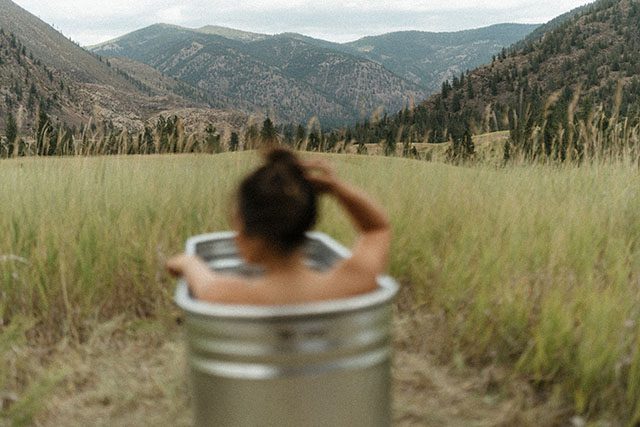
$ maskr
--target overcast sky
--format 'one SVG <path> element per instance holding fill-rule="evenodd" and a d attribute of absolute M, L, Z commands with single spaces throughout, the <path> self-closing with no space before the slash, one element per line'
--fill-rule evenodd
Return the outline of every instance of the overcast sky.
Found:
<path fill-rule="evenodd" d="M 503 22 L 543 23 L 578 6 L 592 2 L 587 0 L 416 0 L 260 0 L 256 1 L 234 0 L 13 0 L 18 4 L 82 45 L 90 45 L 109 40 L 137 29 L 160 22 L 195 28 L 207 25 L 221 25 L 248 31 L 272 34 L 283 32 L 295 32 L 337 42 L 351 41 L 366 35 L 373 35 L 402 30 L 451 31 L 480 27 Z"/>

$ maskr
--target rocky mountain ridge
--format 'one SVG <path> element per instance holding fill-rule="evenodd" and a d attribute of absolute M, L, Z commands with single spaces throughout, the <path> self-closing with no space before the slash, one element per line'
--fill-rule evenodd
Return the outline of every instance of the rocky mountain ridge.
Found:
<path fill-rule="evenodd" d="M 345 124 L 381 111 L 391 113 L 426 98 L 447 77 L 464 69 L 487 61 L 503 47 L 519 40 L 534 29 L 536 25 L 505 24 L 474 30 L 446 33 L 402 32 L 365 38 L 356 42 L 340 44 L 292 33 L 266 35 L 213 26 L 193 29 L 164 24 L 156 24 L 90 48 L 95 52 L 106 57 L 124 57 L 147 64 L 168 75 L 204 90 L 223 105 L 228 101 L 247 112 L 258 111 L 274 117 L 278 121 L 304 122 L 315 116 L 325 125 Z"/>

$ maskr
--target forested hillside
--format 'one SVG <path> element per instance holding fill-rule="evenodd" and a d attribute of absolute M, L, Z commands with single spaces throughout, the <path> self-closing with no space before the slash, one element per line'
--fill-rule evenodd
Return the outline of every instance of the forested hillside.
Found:
<path fill-rule="evenodd" d="M 94 52 L 104 56 L 129 58 L 149 65 L 164 73 L 205 91 L 217 106 L 240 109 L 247 112 L 260 112 L 282 122 L 289 121 L 304 122 L 315 116 L 326 126 L 349 123 L 381 107 L 393 112 L 411 101 L 421 101 L 426 95 L 423 89 L 397 76 L 376 63 L 337 51 L 322 48 L 303 40 L 285 35 L 264 38 L 254 37 L 235 39 L 220 36 L 210 28 L 194 30 L 168 25 L 158 24 L 137 31 L 93 48 Z"/>
<path fill-rule="evenodd" d="M 372 125 L 365 121 L 354 128 L 354 133 L 360 140 L 375 141 L 394 139 L 415 142 L 440 142 L 453 140 L 462 155 L 470 135 L 497 130 L 512 130 L 507 152 L 521 151 L 530 156 L 545 155 L 563 159 L 568 155 L 582 156 L 592 132 L 605 129 L 609 124 L 626 118 L 625 126 L 629 128 L 640 118 L 640 3 L 630 0 L 600 0 L 541 36 L 511 49 L 504 49 L 491 64 L 463 74 L 443 84 L 440 92 L 414 109 L 406 109 L 396 115 L 383 118 Z"/>
<path fill-rule="evenodd" d="M 499 24 L 481 28 L 454 32 L 443 32 L 439 33 L 416 31 L 395 32 L 378 36 L 365 37 L 357 41 L 345 44 L 357 54 L 379 63 L 395 73 L 427 89 L 429 93 L 437 92 L 442 82 L 460 73 L 490 62 L 493 55 L 497 54 L 503 48 L 523 39 L 538 27 L 538 25 L 518 24 Z"/>
<path fill-rule="evenodd" d="M 486 63 L 502 48 L 522 39 L 538 25 L 502 24 L 478 29 L 447 33 L 432 33 L 416 31 L 399 32 L 364 38 L 351 43 L 339 44 L 294 33 L 285 33 L 272 36 L 213 26 L 191 29 L 158 23 L 91 48 L 95 52 L 106 57 L 124 57 L 147 64 L 208 94 L 210 103 L 220 107 L 231 106 L 249 113 L 257 111 L 269 115 L 279 122 L 305 122 L 317 116 L 324 127 L 353 122 L 381 109 L 390 113 L 421 101 L 436 90 L 445 79 L 464 70 Z"/>

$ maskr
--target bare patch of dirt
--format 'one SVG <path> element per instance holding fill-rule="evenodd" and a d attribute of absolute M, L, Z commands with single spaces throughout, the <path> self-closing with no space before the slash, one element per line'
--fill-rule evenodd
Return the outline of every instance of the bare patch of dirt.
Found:
<path fill-rule="evenodd" d="M 38 426 L 188 426 L 191 422 L 189 395 L 186 373 L 186 354 L 179 329 L 145 323 L 130 325 L 115 321 L 99 328 L 88 342 L 81 346 L 61 345 L 54 350 L 53 358 L 68 374 L 51 395 L 34 421 Z M 393 376 L 394 426 L 468 426 L 555 425 L 560 414 L 547 407 L 532 411 L 527 390 L 519 393 L 514 385 L 496 387 L 495 382 L 505 382 L 504 375 L 491 370 L 461 372 L 452 364 L 442 365 L 430 349 L 429 344 L 437 345 L 438 340 L 430 340 L 432 319 L 426 314 L 419 315 L 415 312 L 396 316 L 395 330 Z"/>
<path fill-rule="evenodd" d="M 142 324 L 134 330 L 115 324 L 97 333 L 86 345 L 76 348 L 62 346 L 56 350 L 56 359 L 66 366 L 69 373 L 59 387 L 50 395 L 44 411 L 35 419 L 35 425 L 46 426 L 188 426 L 192 424 L 189 408 L 189 394 L 186 380 L 185 351 L 177 331 L 169 332 L 153 325 Z"/>

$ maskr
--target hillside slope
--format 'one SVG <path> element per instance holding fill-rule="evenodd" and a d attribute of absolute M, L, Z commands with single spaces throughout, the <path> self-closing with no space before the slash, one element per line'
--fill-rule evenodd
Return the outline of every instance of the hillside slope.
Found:
<path fill-rule="evenodd" d="M 138 89 L 105 63 L 100 61 L 97 57 L 71 41 L 56 30 L 10 0 L 0 0 L 0 26 L 5 32 L 15 34 L 21 41 L 29 52 L 49 66 L 65 73 L 78 82 L 98 84 L 107 84 L 117 88 L 121 88 L 133 91 Z"/>
<path fill-rule="evenodd" d="M 378 63 L 395 74 L 426 89 L 430 94 L 438 91 L 444 81 L 462 72 L 490 62 L 493 56 L 499 53 L 502 49 L 522 40 L 540 28 L 537 24 L 499 24 L 481 28 L 451 32 L 435 32 L 409 31 L 393 32 L 376 36 L 368 36 L 355 41 L 341 44 L 314 38 L 295 33 L 285 33 L 280 36 L 297 39 L 318 47 L 341 52 Z"/>
<path fill-rule="evenodd" d="M 422 89 L 401 79 L 378 64 L 340 52 L 323 49 L 301 40 L 283 35 L 272 37 L 244 37 L 239 41 L 201 30 L 193 30 L 162 24 L 158 24 L 134 32 L 110 42 L 92 48 L 95 53 L 112 57 L 125 57 L 142 62 L 205 91 L 213 98 L 247 111 L 259 111 L 274 116 L 276 120 L 303 122 L 317 115 L 323 124 L 344 123 L 359 118 L 361 113 L 368 114 L 379 106 L 391 111 L 397 111 L 411 99 L 421 99 L 426 96 Z"/>
<path fill-rule="evenodd" d="M 605 130 L 609 119 L 601 119 L 601 113 L 614 120 L 628 116 L 630 126 L 637 122 L 640 115 L 640 3 L 632 0 L 600 0 L 564 22 L 554 26 L 540 37 L 506 51 L 493 62 L 445 85 L 442 91 L 414 109 L 384 120 L 371 127 L 359 125 L 362 140 L 378 139 L 381 135 L 401 135 L 402 140 L 438 142 L 449 140 L 461 140 L 466 133 L 481 133 L 498 130 L 511 130 L 513 145 L 532 155 L 544 153 L 562 158 L 567 155 L 581 155 L 590 138 L 587 132 L 590 128 Z M 540 141 L 539 147 L 533 147 L 533 141 Z"/>
<path fill-rule="evenodd" d="M 398 32 L 363 38 L 345 45 L 354 50 L 359 55 L 381 64 L 395 73 L 425 88 L 431 93 L 438 91 L 443 81 L 461 73 L 491 61 L 492 56 L 498 54 L 503 47 L 507 47 L 522 39 L 536 29 L 539 25 L 519 24 L 500 24 L 477 29 L 442 33 L 411 31 Z"/>
<path fill-rule="evenodd" d="M 84 111 L 77 106 L 83 102 L 78 93 L 80 88 L 78 84 L 66 74 L 48 67 L 29 53 L 19 39 L 0 28 L 0 118 L 0 130 L 4 131 L 8 114 L 12 114 L 16 120 L 20 131 L 32 129 L 36 121 L 37 111 L 42 107 L 46 108 L 57 119 L 70 123 L 81 123 L 84 118 Z"/>
<path fill-rule="evenodd" d="M 110 61 L 85 50 L 69 40 L 50 26 L 9 0 L 0 0 L 0 109 L 0 133 L 4 133 L 9 114 L 16 120 L 19 135 L 27 140 L 34 140 L 40 112 L 43 119 L 46 115 L 49 128 L 65 127 L 72 133 L 86 125 L 124 129 L 140 132 L 148 121 L 162 115 L 184 114 L 238 130 L 240 118 L 246 116 L 229 109 L 225 112 L 209 108 L 218 106 L 208 98 L 205 92 L 188 84 L 163 75 L 156 70 L 143 64 L 121 60 Z M 205 125 L 193 126 L 199 128 Z"/>

